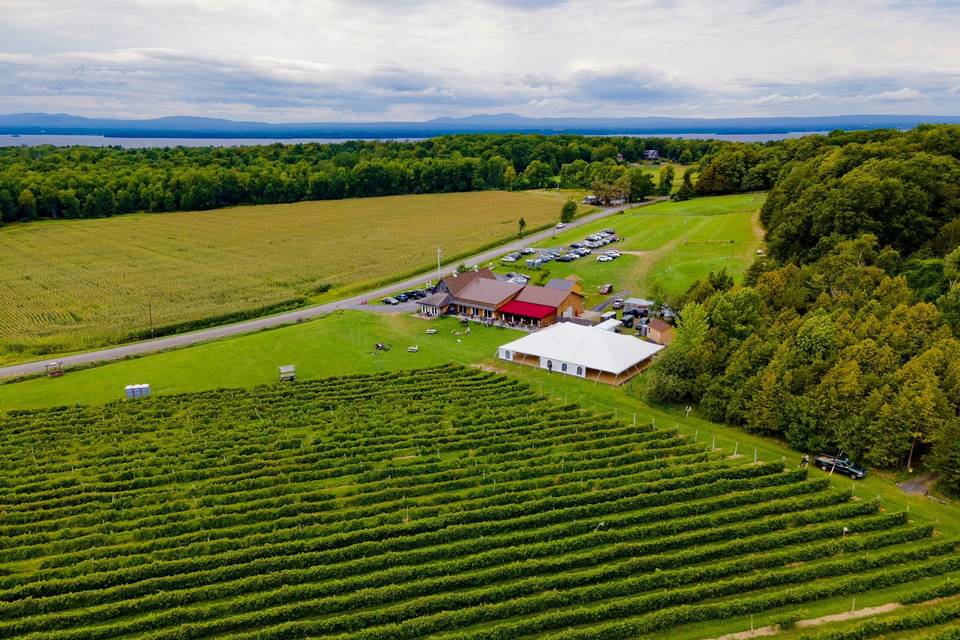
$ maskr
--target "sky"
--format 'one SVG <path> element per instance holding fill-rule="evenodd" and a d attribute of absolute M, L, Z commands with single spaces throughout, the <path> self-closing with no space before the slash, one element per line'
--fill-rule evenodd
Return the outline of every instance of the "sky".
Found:
<path fill-rule="evenodd" d="M 585 0 L 121 0 L 0 0 L 0 113 L 39 112 L 130 118 L 187 115 L 279 122 L 424 120 L 436 117 L 508 112 L 528 116 L 666 116 L 701 117 L 865 114 L 960 115 L 960 0 L 899 1 L 823 0 Z"/>

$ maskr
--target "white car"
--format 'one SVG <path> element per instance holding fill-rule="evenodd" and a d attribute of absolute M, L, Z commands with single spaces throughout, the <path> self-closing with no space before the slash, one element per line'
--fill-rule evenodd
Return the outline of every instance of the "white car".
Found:
<path fill-rule="evenodd" d="M 597 262 L 609 262 L 613 261 L 613 258 L 607 255 L 602 254 L 598 256 L 597 257 Z"/>
<path fill-rule="evenodd" d="M 554 227 L 557 229 L 564 229 L 566 226 L 566 224 L 562 222 L 560 222 Z"/>
<path fill-rule="evenodd" d="M 603 254 L 612 258 L 617 258 L 621 256 L 620 252 L 616 250 L 609 250 L 605 252 Z"/>
<path fill-rule="evenodd" d="M 503 263 L 515 263 L 516 259 L 510 256 L 507 256 L 501 259 L 502 264 Z"/>
<path fill-rule="evenodd" d="M 528 247 L 521 249 L 521 254 L 525 255 L 529 255 L 535 253 L 535 249 Z"/>

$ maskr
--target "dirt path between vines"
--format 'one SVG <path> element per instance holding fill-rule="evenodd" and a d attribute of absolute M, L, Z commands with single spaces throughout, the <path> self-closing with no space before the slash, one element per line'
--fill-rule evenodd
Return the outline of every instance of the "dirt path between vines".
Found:
<path fill-rule="evenodd" d="M 893 602 L 880 606 L 870 607 L 842 613 L 828 615 L 810 619 L 797 621 L 796 628 L 806 628 L 834 622 L 839 622 L 877 615 L 898 609 L 902 607 L 900 603 Z M 710 640 L 748 640 L 755 638 L 776 636 L 780 632 L 780 628 L 776 624 L 751 630 L 727 634 Z"/>

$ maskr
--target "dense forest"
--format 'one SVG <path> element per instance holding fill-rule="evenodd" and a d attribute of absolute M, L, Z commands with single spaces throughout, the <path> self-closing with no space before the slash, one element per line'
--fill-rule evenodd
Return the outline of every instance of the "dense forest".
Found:
<path fill-rule="evenodd" d="M 722 272 L 694 285 L 676 304 L 682 307 L 677 340 L 654 365 L 644 392 L 651 401 L 697 403 L 709 418 L 743 425 L 750 431 L 782 437 L 802 451 L 841 450 L 879 467 L 902 469 L 921 466 L 940 472 L 941 487 L 960 495 L 960 127 L 940 126 L 909 131 L 837 135 L 814 150 L 804 141 L 766 147 L 729 146 L 705 161 L 695 190 L 702 193 L 762 187 L 772 187 L 762 212 L 771 255 L 757 260 L 740 286 Z M 775 175 L 770 183 L 746 177 Z"/>
<path fill-rule="evenodd" d="M 0 147 L 0 223 L 45 218 L 89 218 L 139 211 L 156 212 L 207 209 L 240 204 L 267 204 L 323 199 L 495 189 L 524 189 L 555 186 L 559 174 L 565 186 L 611 188 L 619 180 L 618 193 L 624 194 L 634 182 L 634 200 L 645 196 L 649 186 L 638 185 L 639 171 L 625 178 L 626 164 L 641 159 L 645 150 L 657 150 L 662 157 L 684 163 L 697 162 L 721 143 L 702 140 L 489 134 L 445 136 L 412 142 L 351 141 L 337 144 L 308 144 L 231 147 L 125 149 L 117 147 Z"/>

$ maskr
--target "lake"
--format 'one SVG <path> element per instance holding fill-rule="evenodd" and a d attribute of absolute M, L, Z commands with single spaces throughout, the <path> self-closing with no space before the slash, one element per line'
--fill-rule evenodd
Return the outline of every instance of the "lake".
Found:
<path fill-rule="evenodd" d="M 274 144 L 336 143 L 345 142 L 351 139 L 374 140 L 415 141 L 426 139 L 421 137 L 381 138 L 241 138 L 151 137 L 108 137 L 96 135 L 43 135 L 25 134 L 18 136 L 7 134 L 0 134 L 0 147 L 49 145 L 58 146 L 89 146 L 93 147 L 116 146 L 127 148 L 173 147 L 177 146 L 192 147 L 204 147 L 209 146 L 222 147 L 267 145 Z M 627 136 L 634 137 L 669 137 L 689 139 L 713 139 L 744 142 L 760 142 L 778 140 L 827 133 L 817 132 L 757 133 L 721 134 L 709 133 L 652 133 L 634 134 L 630 133 L 602 134 L 607 137 Z"/>

